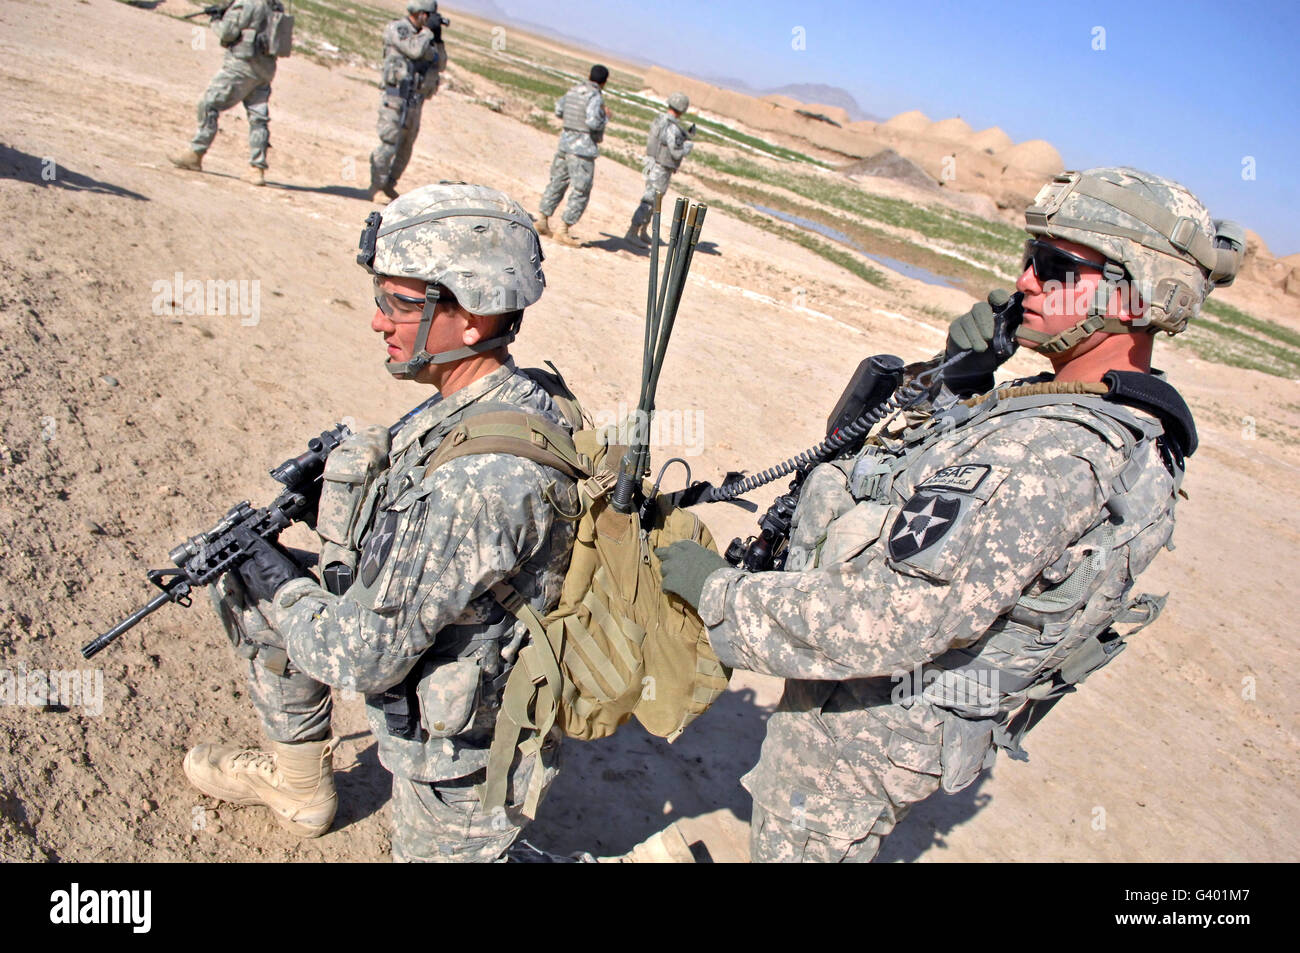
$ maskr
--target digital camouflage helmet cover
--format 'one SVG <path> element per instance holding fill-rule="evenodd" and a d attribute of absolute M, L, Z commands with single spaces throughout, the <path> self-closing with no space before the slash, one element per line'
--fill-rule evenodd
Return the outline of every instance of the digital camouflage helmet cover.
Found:
<path fill-rule="evenodd" d="M 1044 186 L 1026 212 L 1026 231 L 1036 238 L 1065 239 L 1097 251 L 1107 259 L 1087 317 L 1074 326 L 1054 336 L 1024 329 L 1017 333 L 1034 349 L 1049 353 L 1064 351 L 1099 329 L 1118 334 L 1161 329 L 1173 335 L 1182 331 L 1212 288 L 1232 284 L 1245 250 L 1244 230 L 1234 222 L 1213 220 L 1205 206 L 1188 190 L 1172 180 L 1131 168 L 1108 167 L 1062 173 Z M 1146 307 L 1142 321 L 1127 323 L 1105 317 L 1114 290 L 1124 280 L 1130 281 Z"/>
<path fill-rule="evenodd" d="M 521 318 L 517 318 L 490 340 L 434 355 L 425 348 L 438 301 L 452 299 L 470 313 L 485 316 L 518 313 L 541 297 L 545 284 L 540 241 L 526 211 L 506 194 L 486 186 L 444 182 L 406 192 L 380 212 L 371 212 L 361 237 L 357 261 L 374 275 L 413 278 L 426 281 L 425 303 L 416 340 L 417 352 L 411 360 L 386 364 L 393 376 L 410 380 L 425 366 L 452 362 L 508 344 L 516 336 Z"/>

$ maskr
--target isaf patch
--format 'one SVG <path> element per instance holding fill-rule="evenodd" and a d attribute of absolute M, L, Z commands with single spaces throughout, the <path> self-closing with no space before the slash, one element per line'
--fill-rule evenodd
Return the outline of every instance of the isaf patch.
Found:
<path fill-rule="evenodd" d="M 372 530 L 363 547 L 359 567 L 360 580 L 364 586 L 369 587 L 374 583 L 391 551 L 396 534 L 396 525 L 400 515 L 398 511 L 388 511 L 382 525 Z"/>
<path fill-rule="evenodd" d="M 968 493 L 974 493 L 992 470 L 989 465 L 959 465 L 942 468 L 917 486 L 917 490 L 927 489 L 932 490 L 944 490 Z"/>
<path fill-rule="evenodd" d="M 961 505 L 959 500 L 918 492 L 907 502 L 890 530 L 888 549 L 890 557 L 897 561 L 905 560 L 930 547 L 944 537 L 953 526 L 960 512 Z"/>

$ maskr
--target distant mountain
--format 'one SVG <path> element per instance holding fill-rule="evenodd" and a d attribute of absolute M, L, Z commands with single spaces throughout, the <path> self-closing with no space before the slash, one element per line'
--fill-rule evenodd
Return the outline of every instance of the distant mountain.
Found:
<path fill-rule="evenodd" d="M 796 83 L 774 88 L 762 90 L 759 95 L 784 95 L 808 104 L 816 104 L 834 106 L 844 109 L 853 121 L 883 122 L 883 118 L 865 112 L 850 93 L 842 88 L 823 84 L 812 84 Z"/>
<path fill-rule="evenodd" d="M 882 118 L 863 111 L 850 92 L 839 87 L 813 83 L 797 83 L 771 88 L 757 88 L 746 82 L 733 77 L 695 76 L 705 82 L 751 96 L 784 95 L 807 104 L 815 104 L 835 106 L 844 109 L 853 121 L 882 122 Z"/>

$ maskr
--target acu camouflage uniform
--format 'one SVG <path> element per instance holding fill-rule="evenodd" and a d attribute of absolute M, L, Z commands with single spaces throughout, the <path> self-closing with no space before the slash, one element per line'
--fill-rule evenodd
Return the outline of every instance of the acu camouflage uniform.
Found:
<path fill-rule="evenodd" d="M 382 92 L 377 127 L 380 143 L 370 155 L 371 178 L 370 191 L 374 192 L 396 184 L 409 163 L 420 127 L 424 101 L 436 93 L 440 82 L 440 71 L 445 67 L 445 49 L 434 31 L 428 28 L 418 29 L 406 17 L 388 23 L 383 32 Z M 398 86 L 405 79 L 417 80 L 418 84 L 411 100 L 404 102 Z"/>
<path fill-rule="evenodd" d="M 505 579 L 542 615 L 557 603 L 572 544 L 573 525 L 556 515 L 578 507 L 573 480 L 556 471 L 512 454 L 460 456 L 429 472 L 425 466 L 445 436 L 470 412 L 520 409 L 568 428 L 547 394 L 511 362 L 408 419 L 393 440 L 379 474 L 367 484 L 351 535 L 358 579 L 343 596 L 333 595 L 308 577 L 281 586 L 273 604 L 250 606 L 235 572 L 213 588 L 219 611 L 240 654 L 247 657 L 251 694 L 272 741 L 320 741 L 330 736 L 330 685 L 364 693 L 382 764 L 393 774 L 393 859 L 405 861 L 491 861 L 512 843 L 524 822 L 519 811 L 532 784 L 543 794 L 557 771 L 558 731 L 537 754 L 513 764 L 507 809 L 488 816 L 480 810 L 475 784 L 482 783 L 503 686 L 527 632 L 487 591 Z M 381 427 L 352 436 L 334 454 L 374 438 Z"/>
<path fill-rule="evenodd" d="M 672 175 L 680 166 L 681 162 L 691 151 L 694 144 L 676 116 L 666 110 L 657 116 L 650 127 L 647 139 L 647 153 L 642 164 L 646 187 L 640 204 L 634 215 L 633 222 L 639 226 L 650 219 L 655 199 L 665 193 Z"/>
<path fill-rule="evenodd" d="M 221 44 L 227 51 L 221 68 L 200 100 L 197 111 L 199 127 L 191 143 L 192 152 L 203 155 L 217 134 L 219 113 L 243 102 L 249 123 L 250 165 L 266 170 L 269 141 L 269 108 L 270 85 L 276 70 L 276 57 L 266 52 L 266 32 L 272 5 L 267 0 L 236 0 L 214 25 Z"/>
<path fill-rule="evenodd" d="M 1134 579 L 1171 538 L 1176 493 L 1182 477 L 1182 453 L 1151 412 L 1084 393 L 993 397 L 971 409 L 962 404 L 848 460 L 822 464 L 809 475 L 795 516 L 786 573 L 719 570 L 705 584 L 699 610 L 718 656 L 727 665 L 788 678 L 783 699 L 770 720 L 759 763 L 742 781 L 754 798 L 750 853 L 754 861 L 869 861 L 910 806 L 938 790 L 960 791 L 992 762 L 996 745 L 1020 755 L 1013 715 L 1029 699 L 1060 694 L 1123 647 L 1109 627 L 1113 621 L 1149 622 L 1161 601 L 1130 597 Z M 1195 449 L 1194 427 L 1179 442 Z"/>
<path fill-rule="evenodd" d="M 588 203 L 594 176 L 594 162 L 599 153 L 598 145 L 603 138 L 606 122 L 604 101 L 599 84 L 588 80 L 575 85 L 557 100 L 554 113 L 563 120 L 563 129 L 552 164 L 549 183 L 543 193 L 539 210 L 546 218 L 553 214 L 567 190 L 572 187 L 562 219 L 569 226 L 576 224 L 583 214 Z"/>

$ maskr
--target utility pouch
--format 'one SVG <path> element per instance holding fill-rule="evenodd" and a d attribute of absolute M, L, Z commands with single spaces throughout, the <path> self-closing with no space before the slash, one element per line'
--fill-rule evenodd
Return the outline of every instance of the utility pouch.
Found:
<path fill-rule="evenodd" d="M 396 56 L 391 56 L 383 63 L 382 78 L 382 84 L 386 87 L 397 87 L 406 76 L 407 72 L 404 59 L 400 59 Z"/>
<path fill-rule="evenodd" d="M 991 766 L 996 752 L 991 743 L 996 719 L 969 719 L 950 713 L 945 713 L 941 754 L 941 783 L 945 793 L 957 793 L 970 785 L 984 768 Z"/>
<path fill-rule="evenodd" d="M 373 426 L 351 435 L 329 455 L 323 474 L 316 529 L 322 540 L 349 549 L 367 491 L 377 475 L 386 465 L 390 440 L 387 427 Z M 322 554 L 322 566 L 326 562 Z"/>
<path fill-rule="evenodd" d="M 424 730 L 433 738 L 447 738 L 459 734 L 468 728 L 478 705 L 481 689 L 481 665 L 477 656 L 451 660 L 443 660 L 421 679 L 418 689 L 418 697 Z"/>

